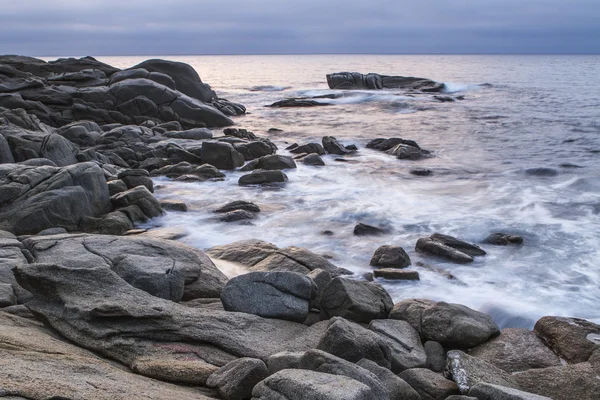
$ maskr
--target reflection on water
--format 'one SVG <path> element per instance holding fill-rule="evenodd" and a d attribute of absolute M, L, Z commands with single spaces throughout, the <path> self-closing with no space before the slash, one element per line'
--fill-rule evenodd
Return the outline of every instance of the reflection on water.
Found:
<path fill-rule="evenodd" d="M 241 239 L 258 238 L 283 246 L 298 245 L 333 257 L 333 262 L 359 274 L 371 270 L 368 263 L 377 246 L 389 244 L 404 246 L 422 277 L 420 282 L 383 283 L 395 299 L 422 297 L 461 303 L 489 312 L 504 326 L 529 326 L 542 315 L 571 315 L 600 321 L 600 272 L 599 157 L 600 143 L 600 56 L 217 56 L 176 58 L 193 65 L 220 96 L 245 104 L 251 114 L 235 119 L 238 126 L 272 138 L 281 149 L 294 142 L 319 142 L 324 135 L 334 135 L 345 144 L 355 143 L 361 150 L 348 158 L 357 163 L 336 162 L 334 156 L 325 156 L 326 167 L 298 166 L 298 170 L 286 171 L 290 181 L 282 190 L 238 187 L 239 172 L 229 172 L 224 182 L 184 183 L 157 178 L 158 197 L 184 199 L 191 210 L 186 213 L 170 213 L 152 223 L 184 227 L 190 233 L 183 241 L 203 249 Z M 335 104 L 327 107 L 295 109 L 272 109 L 263 106 L 286 97 L 315 96 L 329 93 L 324 74 L 344 70 L 420 76 L 448 83 L 450 95 L 465 95 L 463 100 L 444 104 L 430 96 L 391 91 L 348 91 L 343 97 L 322 100 Z M 477 243 L 496 230 L 524 236 L 524 247 L 483 246 L 489 254 L 468 265 L 457 265 L 421 256 L 413 251 L 417 239 L 437 231 Z M 377 137 L 401 137 L 415 140 L 424 148 L 432 151 L 435 157 L 417 161 L 404 161 L 364 148 L 367 141 Z M 254 201 L 264 210 L 251 225 L 218 223 L 211 211 L 231 200 Z M 351 233 L 358 222 L 391 227 L 391 233 L 376 237 L 356 237 Z M 437 272 L 417 267 L 418 260 L 450 272 L 459 279 L 453 282 Z M 100 59 L 125 68 L 142 60 L 134 57 L 106 58 Z M 433 170 L 433 176 L 419 178 L 408 173 L 413 167 Z M 332 237 L 319 234 L 323 230 L 334 231 Z M 267 133 L 274 126 L 284 132 Z M 560 167 L 569 164 L 584 168 Z"/>

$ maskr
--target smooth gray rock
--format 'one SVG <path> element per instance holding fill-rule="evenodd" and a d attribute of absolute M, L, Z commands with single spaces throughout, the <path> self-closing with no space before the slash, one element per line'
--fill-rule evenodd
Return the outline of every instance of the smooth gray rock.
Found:
<path fill-rule="evenodd" d="M 462 394 L 467 394 L 474 385 L 481 382 L 499 385 L 518 389 L 518 385 L 510 374 L 498 368 L 487 362 L 471 356 L 458 350 L 452 350 L 447 353 L 447 368 L 449 372 Z"/>
<path fill-rule="evenodd" d="M 441 372 L 445 370 L 446 364 L 446 356 L 445 351 L 443 347 L 440 343 L 433 341 L 426 341 L 423 345 L 425 352 L 427 356 L 427 368 L 428 368 L 435 372 Z"/>
<path fill-rule="evenodd" d="M 469 354 L 485 361 L 507 372 L 511 373 L 536 368 L 543 368 L 561 365 L 560 359 L 547 347 L 535 333 L 527 329 L 507 328 L 502 330 L 500 335 L 470 350 Z"/>
<path fill-rule="evenodd" d="M 541 396 L 512 388 L 485 383 L 479 383 L 470 388 L 469 395 L 480 400 L 553 400 L 549 397 Z"/>
<path fill-rule="evenodd" d="M 7 283 L 0 283 L 0 308 L 12 306 L 17 304 L 17 298 L 14 292 L 12 285 Z"/>
<path fill-rule="evenodd" d="M 269 374 L 267 367 L 262 360 L 251 358 L 241 358 L 230 362 L 212 374 L 206 382 L 206 386 L 210 388 L 216 388 L 218 393 L 223 399 L 230 400 L 240 400 L 252 398 L 252 391 L 255 385 L 266 378 Z"/>
<path fill-rule="evenodd" d="M 378 248 L 375 252 L 370 262 L 371 266 L 379 267 L 394 268 L 403 268 L 408 267 L 411 263 L 410 257 L 406 253 L 402 247 L 396 246 L 391 246 L 385 245 Z"/>
<path fill-rule="evenodd" d="M 128 214 L 120 211 L 115 211 L 97 218 L 93 217 L 81 217 L 79 224 L 79 231 L 89 233 L 95 233 L 113 235 L 120 235 L 132 229 L 133 229 L 133 223 Z"/>
<path fill-rule="evenodd" d="M 600 325 L 581 319 L 560 317 L 546 316 L 537 321 L 534 328 L 534 332 L 558 355 L 570 363 L 577 363 L 587 361 L 593 353 L 600 348 Z"/>
<path fill-rule="evenodd" d="M 140 374 L 168 381 L 187 382 L 202 382 L 194 377 L 197 369 L 224 365 L 235 358 L 248 357 L 266 360 L 270 355 L 283 351 L 304 351 L 315 347 L 325 327 L 321 323 L 308 327 L 294 322 L 263 318 L 248 314 L 191 308 L 173 302 L 155 297 L 131 286 L 106 266 L 96 266 L 92 268 L 69 267 L 44 264 L 30 264 L 14 269 L 18 282 L 33 294 L 34 299 L 26 305 L 50 326 L 74 343 L 121 362 Z"/>
<path fill-rule="evenodd" d="M 427 367 L 427 356 L 422 344 L 418 332 L 406 321 L 382 319 L 383 320 L 373 320 L 369 325 L 369 329 L 377 334 L 387 343 L 391 350 L 391 370 L 395 373 L 399 373 L 407 369 Z"/>
<path fill-rule="evenodd" d="M 316 291 L 311 280 L 303 274 L 292 272 L 251 272 L 231 279 L 226 283 L 221 293 L 221 300 L 226 311 L 242 312 L 268 318 L 274 318 L 300 322 L 305 320 L 309 312 L 309 301 L 316 295 Z"/>
<path fill-rule="evenodd" d="M 7 230 L 19 235 L 26 234 L 34 234 L 45 229 L 55 227 L 61 227 L 71 230 L 76 230 L 80 219 L 85 216 L 99 216 L 110 209 L 109 194 L 102 169 L 94 163 L 87 162 L 60 168 L 47 166 L 37 167 L 25 166 L 17 164 L 0 164 L 0 185 L 2 189 L 0 196 L 0 229 Z"/>
<path fill-rule="evenodd" d="M 264 380 L 254 387 L 253 394 L 253 400 L 303 400 L 307 399 L 316 400 L 373 400 L 375 398 L 370 387 L 346 376 L 302 370 L 294 370 L 289 369 L 280 371 Z"/>
<path fill-rule="evenodd" d="M 274 154 L 272 155 L 266 155 L 248 163 L 245 167 L 240 170 L 244 171 L 248 171 L 261 169 L 264 170 L 276 170 L 293 169 L 297 168 L 296 164 L 292 157 L 281 155 Z"/>
<path fill-rule="evenodd" d="M 60 263 L 67 267 L 89 269 L 102 266 L 111 269 L 130 284 L 157 296 L 177 301 L 182 299 L 189 300 L 200 297 L 218 297 L 227 279 L 214 265 L 202 251 L 173 241 L 165 241 L 136 236 L 118 236 L 82 234 L 72 235 L 59 235 L 27 238 L 23 243 L 30 251 L 38 263 Z"/>
<path fill-rule="evenodd" d="M 268 370 L 269 375 L 275 374 L 275 373 L 285 369 L 298 369 L 299 367 L 300 360 L 304 354 L 304 352 L 292 352 L 284 351 L 279 353 L 274 354 L 269 357 L 266 363 Z"/>
<path fill-rule="evenodd" d="M 336 277 L 327 286 L 323 291 L 321 301 L 321 311 L 325 319 L 338 316 L 354 321 L 362 323 L 368 323 L 374 319 L 383 319 L 387 317 L 393 306 L 392 300 L 390 296 L 383 287 L 375 283 L 369 282 L 364 282 Z"/>
<path fill-rule="evenodd" d="M 446 379 L 441 375 L 434 372 L 428 369 L 420 368 L 405 370 L 398 376 L 405 381 L 420 395 L 422 400 L 443 400 L 452 395 L 458 395 L 459 391 L 457 386 L 453 381 Z"/>
<path fill-rule="evenodd" d="M 370 360 L 366 359 L 363 359 L 356 363 L 359 366 L 369 371 L 377 377 L 388 391 L 390 400 L 421 400 L 420 395 L 406 382 L 387 368 L 382 367 Z"/>
<path fill-rule="evenodd" d="M 420 334 L 423 341 L 433 340 L 439 342 L 442 346 L 450 348 L 462 348 L 466 349 L 474 347 L 498 335 L 500 331 L 498 327 L 489 316 L 462 305 L 416 299 L 408 299 L 396 304 L 389 316 L 390 319 L 400 319 L 409 322 Z"/>
<path fill-rule="evenodd" d="M 284 183 L 288 181 L 288 176 L 279 170 L 258 170 L 250 174 L 244 175 L 239 179 L 238 183 L 240 186 L 255 185 L 263 185 Z"/>
<path fill-rule="evenodd" d="M 202 142 L 201 155 L 202 162 L 210 164 L 219 169 L 231 170 L 240 167 L 244 164 L 244 158 L 231 144 L 222 142 Z"/>
<path fill-rule="evenodd" d="M 0 164 L 5 163 L 14 163 L 15 161 L 8 143 L 4 136 L 0 134 Z"/>
<path fill-rule="evenodd" d="M 320 340 L 316 348 L 351 362 L 357 362 L 362 359 L 368 359 L 386 368 L 391 368 L 391 362 L 392 356 L 389 344 L 379 335 L 355 323 L 351 322 L 339 317 L 334 317 L 329 321 L 329 325 Z"/>
<path fill-rule="evenodd" d="M 390 392 L 374 374 L 367 370 L 355 364 L 342 359 L 333 355 L 320 350 L 309 350 L 303 356 L 300 361 L 299 368 L 319 372 L 345 376 L 360 382 L 370 387 L 374 399 L 389 399 Z"/>

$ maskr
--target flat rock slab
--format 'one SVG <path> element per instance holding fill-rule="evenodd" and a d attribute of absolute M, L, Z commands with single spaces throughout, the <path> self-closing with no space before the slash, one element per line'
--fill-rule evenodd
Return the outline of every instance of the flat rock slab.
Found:
<path fill-rule="evenodd" d="M 382 269 L 377 269 L 373 271 L 374 278 L 382 278 L 388 280 L 420 280 L 420 277 L 418 271 L 410 270 L 400 270 L 392 268 L 380 268 Z"/>

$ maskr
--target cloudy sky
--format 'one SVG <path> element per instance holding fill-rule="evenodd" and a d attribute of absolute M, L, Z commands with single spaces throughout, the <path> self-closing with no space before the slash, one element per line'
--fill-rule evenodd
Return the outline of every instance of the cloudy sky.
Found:
<path fill-rule="evenodd" d="M 600 53 L 600 0 L 292 0 L 61 0 L 0 0 L 0 54 L 20 54 L 41 56 L 68 55 L 149 55 L 213 54 L 341 53 Z"/>

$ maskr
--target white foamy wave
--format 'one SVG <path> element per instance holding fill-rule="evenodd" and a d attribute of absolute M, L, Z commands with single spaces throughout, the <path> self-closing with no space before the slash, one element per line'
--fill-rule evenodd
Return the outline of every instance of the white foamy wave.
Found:
<path fill-rule="evenodd" d="M 444 82 L 445 86 L 444 93 L 450 93 L 465 92 L 477 90 L 481 89 L 481 85 L 475 84 L 470 84 L 450 82 Z"/>

